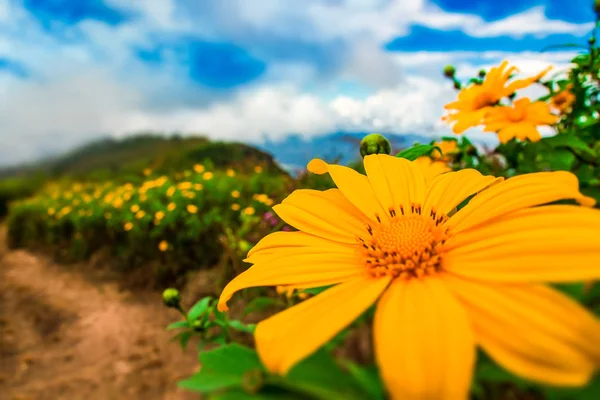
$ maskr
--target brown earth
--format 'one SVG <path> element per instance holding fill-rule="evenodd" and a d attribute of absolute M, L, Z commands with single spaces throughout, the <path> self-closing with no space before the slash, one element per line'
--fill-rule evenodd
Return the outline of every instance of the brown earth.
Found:
<path fill-rule="evenodd" d="M 173 332 L 165 332 L 165 326 L 181 318 L 177 312 L 162 305 L 160 293 L 123 290 L 114 281 L 91 278 L 81 269 L 56 265 L 44 257 L 24 251 L 10 251 L 5 246 L 5 229 L 0 229 L 0 400 L 88 400 L 153 399 L 176 400 L 199 399 L 197 394 L 187 393 L 177 388 L 177 381 L 194 373 L 199 368 L 193 341 L 184 353 L 176 342 L 170 342 Z"/>

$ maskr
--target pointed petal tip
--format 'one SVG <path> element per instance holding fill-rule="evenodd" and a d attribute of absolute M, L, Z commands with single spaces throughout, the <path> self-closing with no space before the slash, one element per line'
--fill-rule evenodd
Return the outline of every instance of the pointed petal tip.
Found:
<path fill-rule="evenodd" d="M 320 175 L 324 174 L 328 172 L 328 164 L 323 161 L 323 160 L 316 158 L 310 161 L 307 166 L 307 170 L 312 173 Z"/>

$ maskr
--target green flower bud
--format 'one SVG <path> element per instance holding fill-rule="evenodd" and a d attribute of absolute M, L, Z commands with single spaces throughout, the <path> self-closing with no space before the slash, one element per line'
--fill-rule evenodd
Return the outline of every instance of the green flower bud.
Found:
<path fill-rule="evenodd" d="M 193 330 L 196 332 L 202 332 L 204 331 L 203 322 L 199 320 L 194 320 L 191 325 Z"/>
<path fill-rule="evenodd" d="M 454 88 L 458 90 L 462 89 L 460 88 L 462 87 L 460 82 L 456 81 L 454 81 Z"/>
<path fill-rule="evenodd" d="M 480 78 L 484 78 L 486 75 L 486 71 L 482 69 L 482 71 L 481 69 L 478 73 L 478 75 Z"/>
<path fill-rule="evenodd" d="M 174 308 L 178 308 L 181 300 L 181 298 L 180 294 L 178 290 L 173 288 L 168 288 L 163 291 L 163 300 L 164 304 L 168 307 Z"/>
<path fill-rule="evenodd" d="M 245 392 L 251 394 L 257 394 L 264 384 L 264 373 L 259 369 L 253 369 L 243 374 L 242 379 L 242 386 Z"/>
<path fill-rule="evenodd" d="M 388 140 L 381 134 L 374 133 L 368 135 L 363 138 L 360 144 L 360 153 L 363 158 L 368 155 L 377 154 L 391 154 L 391 146 Z"/>
<path fill-rule="evenodd" d="M 594 11 L 598 14 L 600 14 L 600 0 L 595 0 L 594 5 Z"/>
<path fill-rule="evenodd" d="M 444 75 L 448 78 L 453 78 L 456 72 L 455 67 L 451 65 L 446 65 L 443 70 Z"/>
<path fill-rule="evenodd" d="M 594 37 L 590 37 L 588 40 L 588 43 L 592 46 L 596 43 L 596 39 Z"/>
<path fill-rule="evenodd" d="M 248 253 L 248 252 L 252 247 L 252 246 L 248 241 L 244 240 L 240 240 L 238 244 L 239 245 L 239 249 L 244 253 Z"/>

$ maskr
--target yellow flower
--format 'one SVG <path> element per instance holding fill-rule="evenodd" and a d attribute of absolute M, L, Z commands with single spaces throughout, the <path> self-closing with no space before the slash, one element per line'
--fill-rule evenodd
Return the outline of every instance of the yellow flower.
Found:
<path fill-rule="evenodd" d="M 376 303 L 373 328 L 375 356 L 391 399 L 467 399 L 471 383 L 477 346 L 481 346 L 492 359 L 515 374 L 552 385 L 584 385 L 600 366 L 600 321 L 573 300 L 544 283 L 592 280 L 600 278 L 600 240 L 600 210 L 571 205 L 542 205 L 570 198 L 590 207 L 595 201 L 579 193 L 577 177 L 566 171 L 531 173 L 504 180 L 469 169 L 441 174 L 427 184 L 421 167 L 414 162 L 386 155 L 370 155 L 363 158 L 367 177 L 349 168 L 314 160 L 307 167 L 314 174 L 329 173 L 338 188 L 324 191 L 296 190 L 273 210 L 298 232 L 277 232 L 264 237 L 248 254 L 246 262 L 254 264 L 227 285 L 219 298 L 218 310 L 227 311 L 226 303 L 236 291 L 249 287 L 291 285 L 299 289 L 336 285 L 328 290 L 259 323 L 254 334 L 257 350 L 267 369 L 282 374 L 323 345 Z M 468 204 L 448 218 L 448 214 L 465 199 L 475 195 Z"/>
<path fill-rule="evenodd" d="M 231 196 L 234 198 L 239 198 L 240 196 L 240 192 L 238 190 L 234 190 L 231 192 Z"/>
<path fill-rule="evenodd" d="M 190 182 L 182 182 L 177 185 L 177 187 L 178 189 L 183 190 L 187 190 L 192 188 L 192 183 Z"/>
<path fill-rule="evenodd" d="M 443 117 L 442 119 L 450 123 L 455 123 L 453 127 L 453 132 L 458 134 L 463 132 L 467 129 L 481 124 L 484 117 L 493 107 L 497 103 L 503 98 L 512 94 L 516 91 L 531 85 L 534 82 L 540 79 L 550 68 L 546 69 L 534 77 L 516 80 L 510 83 L 508 81 L 513 73 L 517 71 L 516 67 L 511 67 L 507 69 L 508 65 L 508 61 L 503 61 L 500 66 L 492 68 L 490 70 L 481 84 L 474 84 L 460 91 L 457 100 L 446 105 L 444 108 L 448 110 L 453 110 L 454 112 Z"/>
<path fill-rule="evenodd" d="M 49 208 L 47 211 L 48 215 L 51 216 L 55 214 L 55 209 L 53 208 Z"/>
<path fill-rule="evenodd" d="M 235 175 L 235 171 L 232 169 L 227 169 L 226 174 L 230 177 L 234 177 Z"/>
<path fill-rule="evenodd" d="M 166 193 L 168 197 L 171 197 L 175 192 L 177 190 L 175 186 L 171 186 L 171 188 L 170 186 Z"/>
<path fill-rule="evenodd" d="M 114 208 L 121 208 L 123 204 L 123 200 L 120 198 L 118 198 L 114 200 L 112 204 Z"/>
<path fill-rule="evenodd" d="M 203 190 L 203 185 L 199 183 L 198 183 L 194 185 L 194 189 L 197 191 L 199 191 Z"/>
<path fill-rule="evenodd" d="M 137 213 L 140 209 L 139 205 L 132 205 L 130 208 L 131 212 L 133 213 Z"/>
<path fill-rule="evenodd" d="M 163 252 L 164 252 L 168 249 L 169 245 L 167 241 L 166 240 L 162 240 L 158 245 L 159 250 Z"/>
<path fill-rule="evenodd" d="M 159 211 L 155 213 L 155 219 L 159 221 L 163 219 L 165 215 L 166 214 L 162 211 Z"/>
<path fill-rule="evenodd" d="M 133 228 L 133 224 L 132 222 L 128 222 L 124 224 L 124 229 L 125 231 L 129 231 Z"/>
<path fill-rule="evenodd" d="M 194 205 L 190 204 L 186 206 L 186 208 L 188 212 L 193 214 L 198 212 L 198 207 Z"/>
<path fill-rule="evenodd" d="M 203 165 L 199 164 L 195 164 L 193 168 L 195 172 L 199 174 L 200 173 L 204 172 L 205 169 Z"/>
<path fill-rule="evenodd" d="M 202 177 L 204 180 L 208 180 L 212 179 L 214 175 L 213 174 L 212 172 L 208 171 L 204 173 Z"/>
<path fill-rule="evenodd" d="M 255 212 L 254 208 L 252 207 L 246 207 L 242 212 L 246 215 L 253 215 Z"/>
<path fill-rule="evenodd" d="M 168 211 L 172 211 L 175 210 L 176 206 L 176 204 L 172 202 L 168 204 L 167 209 Z"/>
<path fill-rule="evenodd" d="M 126 201 L 129 201 L 130 200 L 132 196 L 131 193 L 126 193 L 123 195 L 123 199 Z"/>
<path fill-rule="evenodd" d="M 572 108 L 572 106 L 576 99 L 576 97 L 571 90 L 572 88 L 572 84 L 569 84 L 565 89 L 561 91 L 554 95 L 551 99 L 551 106 L 562 114 L 568 113 Z"/>
<path fill-rule="evenodd" d="M 441 150 L 441 155 L 439 151 L 435 150 L 431 153 L 433 159 L 439 159 L 444 161 L 448 161 L 451 159 L 451 155 L 455 154 L 459 152 L 458 143 L 456 140 L 443 140 L 438 142 L 434 142 L 433 145 L 438 146 Z"/>
<path fill-rule="evenodd" d="M 257 173 L 261 173 L 263 170 L 264 169 L 260 166 L 256 166 L 255 165 L 254 170 Z"/>
<path fill-rule="evenodd" d="M 145 212 L 146 211 L 141 210 L 137 212 L 135 216 L 137 219 L 141 219 L 146 215 Z"/>
<path fill-rule="evenodd" d="M 149 168 L 147 168 L 143 170 L 144 177 L 145 176 L 149 176 L 152 172 L 153 171 Z"/>
<path fill-rule="evenodd" d="M 446 172 L 451 171 L 451 169 L 446 162 L 432 160 L 430 157 L 424 156 L 416 159 L 414 162 L 416 164 L 420 167 L 426 181 L 429 182 L 438 175 Z"/>
<path fill-rule="evenodd" d="M 551 114 L 548 104 L 544 102 L 538 101 L 532 103 L 528 98 L 522 98 L 515 101 L 512 107 L 506 106 L 494 108 L 484 119 L 485 128 L 484 131 L 498 133 L 498 137 L 501 143 L 505 143 L 514 138 L 516 138 L 522 141 L 528 139 L 533 142 L 539 141 L 541 136 L 537 129 L 537 126 L 554 124 L 558 121 L 559 117 Z"/>
<path fill-rule="evenodd" d="M 231 209 L 235 211 L 238 211 L 240 209 L 240 205 L 239 204 L 235 204 L 235 203 L 231 205 Z"/>

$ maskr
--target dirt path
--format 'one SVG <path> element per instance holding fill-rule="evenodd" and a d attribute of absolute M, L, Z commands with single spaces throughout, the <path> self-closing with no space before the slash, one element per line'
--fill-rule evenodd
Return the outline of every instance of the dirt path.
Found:
<path fill-rule="evenodd" d="M 92 282 L 74 269 L 57 266 L 41 257 L 22 251 L 8 251 L 5 246 L 4 229 L 0 233 L 0 400 L 87 400 L 154 399 L 177 400 L 198 399 L 199 396 L 176 389 L 176 381 L 193 373 L 198 366 L 193 347 L 184 353 L 175 343 L 169 341 L 171 334 L 164 331 L 165 325 L 178 319 L 177 313 L 162 306 L 159 293 L 134 293 L 119 290 L 115 283 Z"/>

